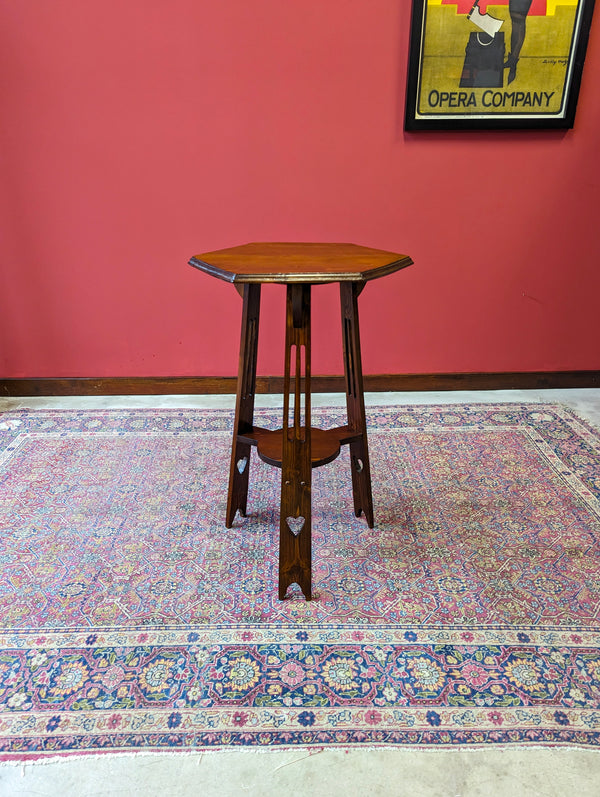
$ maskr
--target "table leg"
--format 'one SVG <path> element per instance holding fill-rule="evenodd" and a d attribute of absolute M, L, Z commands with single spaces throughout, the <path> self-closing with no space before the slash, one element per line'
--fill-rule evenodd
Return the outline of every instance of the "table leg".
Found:
<path fill-rule="evenodd" d="M 241 292 L 243 299 L 243 306 L 236 403 L 226 518 L 226 527 L 231 529 L 238 509 L 242 516 L 246 516 L 249 478 L 251 445 L 239 441 L 239 435 L 252 431 L 255 393 L 261 284 L 245 283 Z"/>
<path fill-rule="evenodd" d="M 359 439 L 350 443 L 350 452 L 354 508 L 357 518 L 363 511 L 370 529 L 374 527 L 373 505 L 364 398 L 358 315 L 358 296 L 364 286 L 365 282 L 340 282 L 344 363 L 346 382 L 346 391 L 348 422 L 349 427 L 360 435 Z"/>
<path fill-rule="evenodd" d="M 279 597 L 284 600 L 288 586 L 294 582 L 299 584 L 307 601 L 311 599 L 311 479 L 312 473 L 311 452 L 310 351 L 310 284 L 292 284 L 287 286 L 283 429 L 282 475 L 280 522 Z M 302 407 L 302 380 L 304 376 L 304 407 Z"/>

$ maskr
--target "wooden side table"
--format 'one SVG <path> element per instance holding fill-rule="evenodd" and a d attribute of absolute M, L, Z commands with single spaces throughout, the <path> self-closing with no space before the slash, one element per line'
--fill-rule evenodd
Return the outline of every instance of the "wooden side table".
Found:
<path fill-rule="evenodd" d="M 350 244 L 310 243 L 250 243 L 241 246 L 195 255 L 189 263 L 211 275 L 234 284 L 243 299 L 243 310 L 236 405 L 229 481 L 226 526 L 231 528 L 237 511 L 246 516 L 251 447 L 255 447 L 262 460 L 282 469 L 281 505 L 280 512 L 279 599 L 284 599 L 289 585 L 297 582 L 307 600 L 311 600 L 311 469 L 335 460 L 342 445 L 349 445 L 355 515 L 364 513 L 369 527 L 374 525 L 370 470 L 364 401 L 357 299 L 366 282 L 390 274 L 410 265 L 412 261 L 408 256 Z M 311 285 L 332 282 L 340 283 L 344 367 L 346 381 L 347 425 L 326 430 L 311 428 L 310 364 L 311 360 Z M 283 428 L 275 431 L 255 426 L 253 422 L 261 283 L 287 284 Z"/>

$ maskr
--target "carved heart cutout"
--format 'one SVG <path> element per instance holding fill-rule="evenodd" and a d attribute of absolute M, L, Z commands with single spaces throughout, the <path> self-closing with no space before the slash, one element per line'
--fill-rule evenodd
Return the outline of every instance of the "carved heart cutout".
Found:
<path fill-rule="evenodd" d="M 360 458 L 355 457 L 354 460 L 354 465 L 355 469 L 358 473 L 362 472 L 364 466 L 362 460 L 358 459 Z"/>
<path fill-rule="evenodd" d="M 286 522 L 291 532 L 297 537 L 304 526 L 305 522 L 305 518 L 302 516 L 300 516 L 295 518 L 289 517 L 286 518 Z"/>
<path fill-rule="evenodd" d="M 246 467 L 248 462 L 248 457 L 244 457 L 240 459 L 236 463 L 238 471 L 241 475 L 243 473 Z"/>

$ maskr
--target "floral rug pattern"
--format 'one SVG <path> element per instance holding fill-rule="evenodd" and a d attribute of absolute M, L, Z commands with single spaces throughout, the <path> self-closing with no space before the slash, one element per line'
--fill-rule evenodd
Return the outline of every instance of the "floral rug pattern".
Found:
<path fill-rule="evenodd" d="M 113 750 L 201 749 L 246 746 L 565 744 L 597 747 L 600 736 L 600 434 L 566 408 L 531 404 L 368 409 L 376 525 L 374 531 L 353 514 L 348 454 L 313 472 L 313 601 L 306 603 L 298 591 L 282 602 L 276 600 L 279 472 L 252 457 L 248 517 L 238 518 L 230 531 L 224 525 L 232 413 L 220 410 L 157 410 L 19 411 L 0 414 L 0 757 L 15 758 Z M 346 423 L 340 409 L 316 410 L 313 423 L 326 427 Z M 260 411 L 257 424 L 277 427 L 276 411 Z"/>

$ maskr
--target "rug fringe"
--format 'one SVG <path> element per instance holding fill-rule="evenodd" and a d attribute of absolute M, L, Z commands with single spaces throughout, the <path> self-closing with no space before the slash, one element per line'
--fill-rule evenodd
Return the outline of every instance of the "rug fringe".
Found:
<path fill-rule="evenodd" d="M 527 744 L 447 745 L 439 745 L 435 747 L 422 745 L 408 746 L 375 745 L 371 744 L 346 746 L 329 745 L 325 746 L 293 745 L 274 748 L 265 748 L 253 746 L 239 747 L 223 747 L 200 749 L 176 749 L 167 751 L 154 749 L 115 751 L 66 753 L 61 755 L 50 755 L 46 757 L 25 754 L 25 758 L 20 757 L 0 758 L 0 769 L 6 767 L 21 767 L 24 775 L 26 767 L 51 765 L 74 762 L 107 761 L 144 757 L 161 758 L 166 761 L 184 758 L 191 759 L 196 758 L 198 766 L 204 756 L 242 755 L 257 754 L 268 756 L 275 756 L 293 753 L 305 753 L 304 758 L 326 753 L 353 755 L 369 752 L 386 752 L 400 756 L 418 754 L 437 755 L 442 756 L 454 751 L 463 754 L 495 754 L 528 753 L 533 752 L 547 755 L 598 754 L 596 749 L 585 746 L 571 744 L 549 743 L 545 745 L 537 743 Z"/>

